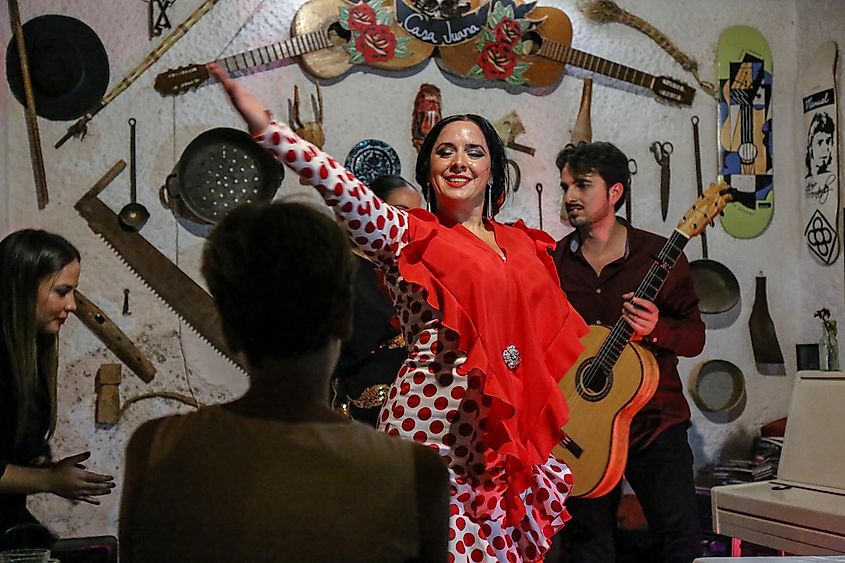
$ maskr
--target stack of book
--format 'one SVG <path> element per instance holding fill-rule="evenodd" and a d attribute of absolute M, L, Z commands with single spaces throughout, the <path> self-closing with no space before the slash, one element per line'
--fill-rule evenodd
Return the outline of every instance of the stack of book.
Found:
<path fill-rule="evenodd" d="M 732 459 L 721 462 L 703 471 L 701 476 L 704 486 L 713 486 L 760 481 L 772 479 L 776 477 L 778 466 L 783 445 L 783 437 L 760 437 L 755 440 L 752 450 L 751 460 L 739 459 Z"/>

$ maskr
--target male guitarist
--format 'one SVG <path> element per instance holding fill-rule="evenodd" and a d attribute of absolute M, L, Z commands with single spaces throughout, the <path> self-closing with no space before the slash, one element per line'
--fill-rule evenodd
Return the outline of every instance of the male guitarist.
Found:
<path fill-rule="evenodd" d="M 571 303 L 587 322 L 611 328 L 621 316 L 634 328 L 634 339 L 655 355 L 659 369 L 659 382 L 654 396 L 632 420 L 625 476 L 639 499 L 663 562 L 689 562 L 701 555 L 699 518 L 696 507 L 692 467 L 693 456 L 686 437 L 691 417 L 677 369 L 677 356 L 695 356 L 703 350 L 705 335 L 687 259 L 681 255 L 654 303 L 633 296 L 667 239 L 633 227 L 615 215 L 631 185 L 627 158 L 616 146 L 605 142 L 570 144 L 558 155 L 564 210 L 575 231 L 557 243 L 554 258 L 563 287 Z M 592 499 L 574 498 L 566 503 L 573 518 L 567 525 L 571 542 L 573 563 L 597 562 L 611 563 L 615 560 L 614 543 L 616 512 L 621 496 L 621 484 L 604 496 Z"/>

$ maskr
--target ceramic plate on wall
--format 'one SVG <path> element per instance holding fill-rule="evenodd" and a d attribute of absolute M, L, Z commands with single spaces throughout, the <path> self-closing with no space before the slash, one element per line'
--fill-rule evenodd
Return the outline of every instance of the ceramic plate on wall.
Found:
<path fill-rule="evenodd" d="M 366 139 L 356 144 L 350 151 L 345 160 L 345 166 L 362 182 L 368 185 L 379 176 L 386 175 L 401 175 L 401 165 L 397 153 L 391 146 L 384 142 L 376 139 Z"/>

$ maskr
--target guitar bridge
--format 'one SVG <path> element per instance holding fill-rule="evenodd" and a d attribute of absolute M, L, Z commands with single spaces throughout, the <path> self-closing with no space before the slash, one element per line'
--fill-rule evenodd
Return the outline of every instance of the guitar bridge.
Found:
<path fill-rule="evenodd" d="M 565 435 L 563 439 L 558 443 L 563 447 L 575 456 L 575 458 L 580 458 L 583 453 L 583 448 L 574 441 L 569 435 Z"/>

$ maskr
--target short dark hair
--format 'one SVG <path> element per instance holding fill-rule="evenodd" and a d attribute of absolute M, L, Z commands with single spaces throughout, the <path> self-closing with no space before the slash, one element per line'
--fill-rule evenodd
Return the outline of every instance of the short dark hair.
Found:
<path fill-rule="evenodd" d="M 622 207 L 630 189 L 631 177 L 627 156 L 614 145 L 608 142 L 586 142 L 582 141 L 575 145 L 569 143 L 556 157 L 556 166 L 561 172 L 567 165 L 573 177 L 581 178 L 590 173 L 598 174 L 605 182 L 608 188 L 618 183 L 623 186 L 623 194 L 615 204 L 616 212 Z"/>
<path fill-rule="evenodd" d="M 297 203 L 253 203 L 240 206 L 228 214 L 210 234 L 203 253 L 202 273 L 217 304 L 227 341 L 235 350 L 244 352 L 252 365 L 260 365 L 264 357 L 290 357 L 303 355 L 318 349 L 332 338 L 346 336 L 337 332 L 338 318 L 349 313 L 355 264 L 350 246 L 342 229 L 331 219 L 310 205 Z"/>
<path fill-rule="evenodd" d="M 392 192 L 400 188 L 407 187 L 416 191 L 414 187 L 406 180 L 402 176 L 390 174 L 377 177 L 368 186 L 373 193 L 381 200 L 386 201 Z"/>
<path fill-rule="evenodd" d="M 491 173 L 492 185 L 491 192 L 492 210 L 487 209 L 486 202 L 483 212 L 486 217 L 494 217 L 503 205 L 509 190 L 509 173 L 504 146 L 498 134 L 488 120 L 481 116 L 474 114 L 460 114 L 447 117 L 438 122 L 428 133 L 420 147 L 416 163 L 415 174 L 416 181 L 422 189 L 422 193 L 432 212 L 436 212 L 437 206 L 436 197 L 430 183 L 431 155 L 435 143 L 442 129 L 450 123 L 462 121 L 475 123 L 480 129 L 488 146 L 491 159 Z"/>

